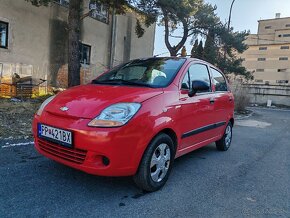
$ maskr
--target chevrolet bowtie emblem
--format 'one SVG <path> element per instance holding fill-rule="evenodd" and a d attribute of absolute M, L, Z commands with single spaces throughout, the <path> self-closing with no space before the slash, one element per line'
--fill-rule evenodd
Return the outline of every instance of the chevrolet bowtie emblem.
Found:
<path fill-rule="evenodd" d="M 60 110 L 63 111 L 68 111 L 70 109 L 67 107 L 61 107 Z"/>

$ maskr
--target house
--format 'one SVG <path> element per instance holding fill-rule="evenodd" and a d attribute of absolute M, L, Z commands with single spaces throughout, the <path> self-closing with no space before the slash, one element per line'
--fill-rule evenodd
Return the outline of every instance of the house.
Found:
<path fill-rule="evenodd" d="M 21 78 L 31 78 L 28 83 L 36 85 L 45 80 L 40 89 L 40 93 L 46 93 L 48 87 L 67 87 L 67 64 L 68 12 L 69 0 L 59 0 L 53 1 L 47 6 L 35 7 L 29 2 L 22 0 L 1 0 L 0 15 L 0 92 L 2 95 L 17 95 L 17 91 L 15 87 L 11 86 Z M 81 68 L 81 79 L 82 83 L 86 83 L 107 69 L 128 60 L 143 57 L 152 56 L 154 48 L 155 24 L 145 29 L 144 37 L 138 38 L 135 33 L 136 18 L 145 15 L 132 8 L 128 7 L 128 12 L 123 15 L 114 15 L 109 13 L 109 9 L 104 5 L 97 3 L 93 3 L 89 0 L 83 0 L 83 13 L 90 15 L 82 20 L 81 29 L 81 56 L 80 60 Z"/>

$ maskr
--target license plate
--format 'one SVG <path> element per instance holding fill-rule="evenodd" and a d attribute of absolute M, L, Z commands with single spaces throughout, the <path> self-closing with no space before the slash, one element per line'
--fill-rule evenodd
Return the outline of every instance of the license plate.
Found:
<path fill-rule="evenodd" d="M 46 139 L 49 141 L 51 141 L 67 147 L 72 147 L 73 143 L 72 142 L 73 137 L 72 136 L 72 132 L 70 131 L 65 130 L 49 126 L 38 123 L 38 137 Z"/>

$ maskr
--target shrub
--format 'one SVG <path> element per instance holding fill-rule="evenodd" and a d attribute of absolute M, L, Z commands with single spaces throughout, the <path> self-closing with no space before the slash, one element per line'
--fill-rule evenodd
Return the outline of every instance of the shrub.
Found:
<path fill-rule="evenodd" d="M 250 98 L 248 93 L 248 89 L 244 88 L 241 84 L 237 84 L 233 89 L 233 93 L 235 98 L 235 111 L 238 112 L 244 112 L 246 111 L 246 107 L 248 106 L 250 102 Z"/>

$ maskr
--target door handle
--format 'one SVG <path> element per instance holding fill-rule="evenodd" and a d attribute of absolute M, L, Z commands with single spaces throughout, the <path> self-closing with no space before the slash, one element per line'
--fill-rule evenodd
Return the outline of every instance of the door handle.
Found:
<path fill-rule="evenodd" d="M 214 104 L 215 100 L 214 98 L 210 98 L 210 103 L 213 104 Z"/>
<path fill-rule="evenodd" d="M 185 101 L 189 98 L 185 97 L 183 98 L 178 99 L 181 101 Z"/>

